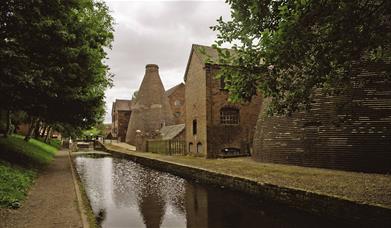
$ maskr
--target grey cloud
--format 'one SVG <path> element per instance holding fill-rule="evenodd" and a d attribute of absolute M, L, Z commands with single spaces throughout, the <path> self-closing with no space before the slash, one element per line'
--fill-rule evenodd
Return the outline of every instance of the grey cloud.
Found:
<path fill-rule="evenodd" d="M 107 2 L 116 21 L 116 30 L 114 36 L 113 49 L 108 51 L 109 59 L 105 61 L 111 69 L 111 72 L 115 74 L 114 81 L 114 87 L 106 91 L 106 104 L 107 114 L 104 122 L 111 122 L 111 108 L 112 102 L 116 99 L 130 99 L 132 93 L 138 89 L 144 75 L 145 65 L 151 63 L 159 64 L 161 78 L 166 89 L 167 89 L 183 81 L 183 76 L 185 69 L 191 46 L 192 43 L 207 44 L 212 44 L 216 36 L 208 27 L 214 25 L 216 20 L 220 16 L 229 17 L 229 7 L 223 2 L 190 2 L 186 1 L 182 2 Z"/>

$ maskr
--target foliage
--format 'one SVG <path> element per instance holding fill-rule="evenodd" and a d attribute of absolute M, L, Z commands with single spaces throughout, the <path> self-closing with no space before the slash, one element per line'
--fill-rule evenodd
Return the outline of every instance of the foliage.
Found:
<path fill-rule="evenodd" d="M 21 203 L 25 198 L 29 189 L 32 184 L 34 179 L 36 176 L 36 172 L 31 170 L 25 169 L 18 167 L 12 166 L 8 163 L 0 161 L 0 207 L 5 207 L 16 208 L 20 207 Z"/>
<path fill-rule="evenodd" d="M 298 109 L 309 108 L 314 90 L 321 87 L 327 94 L 337 94 L 346 90 L 349 85 L 355 62 L 367 63 L 384 61 L 391 56 L 386 48 L 391 38 L 390 16 L 391 12 L 391 1 L 385 0 L 353 0 L 331 1 L 299 0 L 292 1 L 282 0 L 227 0 L 231 7 L 232 21 L 223 21 L 221 17 L 217 20 L 218 24 L 211 28 L 219 33 L 216 43 L 219 48 L 225 43 L 233 43 L 234 54 L 224 49 L 218 48 L 221 63 L 226 64 L 222 69 L 221 74 L 226 79 L 226 88 L 230 91 L 232 101 L 248 100 L 259 91 L 266 97 L 270 97 L 269 114 L 282 114 L 291 113 Z"/>
<path fill-rule="evenodd" d="M 61 140 L 57 139 L 50 139 L 48 143 L 49 145 L 59 150 L 61 147 Z"/>
<path fill-rule="evenodd" d="M 132 95 L 132 100 L 135 101 L 137 99 L 139 92 L 137 89 Z"/>
<path fill-rule="evenodd" d="M 88 138 L 92 138 L 90 137 L 95 138 L 97 136 L 102 134 L 102 130 L 95 127 L 92 127 L 92 128 L 88 130 L 84 130 L 83 132 L 83 136 Z"/>
<path fill-rule="evenodd" d="M 47 140 L 47 142 L 45 142 L 45 138 L 39 138 L 41 137 L 35 139 L 38 140 L 55 148 L 58 150 L 61 148 L 61 140 L 53 138 Z"/>
<path fill-rule="evenodd" d="M 0 156 L 0 160 L 6 161 L 24 167 L 28 168 L 39 169 L 47 165 L 52 161 L 53 157 L 57 151 L 56 148 L 44 143 L 34 139 L 30 139 L 28 143 L 23 140 L 23 136 L 17 135 L 13 135 L 7 138 L 0 138 L 0 149 L 1 151 Z"/>
<path fill-rule="evenodd" d="M 104 114 L 104 90 L 111 85 L 111 76 L 106 65 L 102 61 L 107 57 L 104 47 L 109 47 L 113 39 L 113 18 L 109 15 L 107 6 L 100 1 L 86 0 L 52 1 L 18 0 L 6 0 L 0 7 L 1 12 L 0 21 L 0 62 L 1 68 L 0 87 L 2 108 L 9 110 L 24 110 L 30 118 L 34 118 L 51 125 L 56 124 L 67 125 L 68 129 L 80 127 L 84 128 L 93 125 L 101 120 Z"/>
<path fill-rule="evenodd" d="M 58 149 L 34 139 L 32 139 L 28 142 L 23 141 L 23 136 L 17 135 L 12 135 L 7 138 L 0 138 L 0 207 L 8 207 L 17 208 L 26 196 L 29 189 L 33 183 L 33 181 L 37 175 L 37 170 L 41 169 L 49 164 Z"/>

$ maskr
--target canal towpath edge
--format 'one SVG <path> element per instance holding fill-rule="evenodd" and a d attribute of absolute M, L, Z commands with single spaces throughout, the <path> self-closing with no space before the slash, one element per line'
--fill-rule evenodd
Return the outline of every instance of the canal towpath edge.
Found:
<path fill-rule="evenodd" d="M 322 216 L 328 216 L 353 222 L 388 227 L 391 223 L 391 175 L 363 173 L 284 165 L 260 163 L 253 161 L 249 158 L 221 159 L 208 159 L 190 156 L 171 156 L 145 152 L 137 152 L 128 146 L 124 148 L 123 143 L 104 143 L 105 150 L 117 156 L 124 156 L 132 160 L 155 169 L 172 173 L 185 178 L 216 185 L 220 185 L 267 199 L 314 214 Z"/>
<path fill-rule="evenodd" d="M 14 228 L 23 227 L 35 228 L 48 227 L 81 227 L 85 228 L 89 226 L 85 216 L 80 194 L 80 192 L 71 161 L 69 151 L 60 149 L 57 153 L 53 161 L 38 177 L 29 193 L 27 198 L 21 208 L 16 210 L 8 209 L 2 209 L 0 223 L 0 227 L 10 227 Z"/>

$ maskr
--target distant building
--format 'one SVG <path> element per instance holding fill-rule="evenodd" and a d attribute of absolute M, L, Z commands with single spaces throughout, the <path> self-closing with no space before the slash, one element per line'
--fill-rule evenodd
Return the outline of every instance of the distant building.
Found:
<path fill-rule="evenodd" d="M 110 123 L 105 123 L 104 126 L 104 131 L 102 133 L 104 137 L 107 137 L 110 133 L 111 138 L 112 136 L 112 132 L 111 134 L 112 128 L 112 124 Z"/>
<path fill-rule="evenodd" d="M 187 152 L 196 155 L 205 156 L 209 158 L 250 155 L 255 126 L 262 101 L 261 96 L 255 96 L 251 103 L 243 104 L 234 104 L 228 102 L 228 93 L 224 88 L 224 81 L 216 78 L 216 75 L 220 67 L 217 61 L 218 54 L 216 50 L 210 47 L 193 44 L 184 77 L 185 81 L 186 119 L 185 117 Z"/>
<path fill-rule="evenodd" d="M 138 141 L 137 137 L 142 135 L 143 141 L 158 135 L 161 128 L 166 125 L 171 125 L 175 123 L 168 98 L 165 94 L 165 90 L 159 75 L 158 66 L 154 64 L 148 64 L 146 67 L 146 71 L 143 80 L 139 89 L 137 97 L 132 105 L 132 113 L 130 117 L 129 123 L 126 136 L 126 142 L 130 144 L 138 146 L 140 142 Z"/>
<path fill-rule="evenodd" d="M 185 123 L 185 85 L 182 83 L 180 83 L 165 92 L 166 96 L 168 97 L 171 109 L 174 116 L 175 124 L 181 124 Z"/>
<path fill-rule="evenodd" d="M 112 124 L 111 133 L 113 138 L 117 138 L 119 141 L 123 142 L 125 141 L 128 125 L 131 114 L 131 109 L 132 101 L 130 100 L 122 100 L 116 99 L 112 106 Z"/>

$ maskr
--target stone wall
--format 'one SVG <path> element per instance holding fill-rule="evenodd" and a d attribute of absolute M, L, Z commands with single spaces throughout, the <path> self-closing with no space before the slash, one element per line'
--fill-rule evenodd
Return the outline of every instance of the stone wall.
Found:
<path fill-rule="evenodd" d="M 294 113 L 292 117 L 266 117 L 260 114 L 254 139 L 254 150 L 253 157 L 256 161 L 289 164 L 313 167 L 319 167 L 358 171 L 381 172 L 391 172 L 391 81 L 384 76 L 390 66 L 384 65 L 372 65 L 360 70 L 350 84 L 352 88 L 343 96 L 327 96 L 317 93 L 311 110 L 307 112 Z"/>

